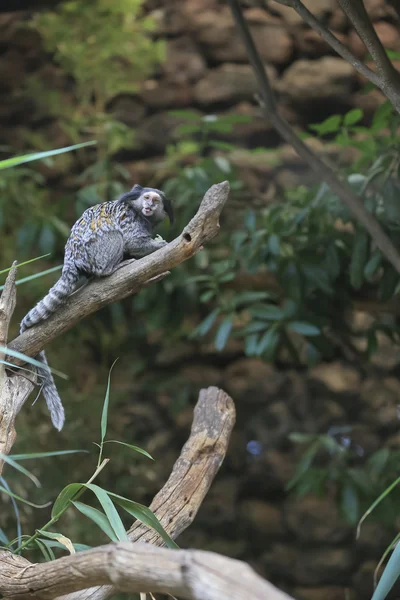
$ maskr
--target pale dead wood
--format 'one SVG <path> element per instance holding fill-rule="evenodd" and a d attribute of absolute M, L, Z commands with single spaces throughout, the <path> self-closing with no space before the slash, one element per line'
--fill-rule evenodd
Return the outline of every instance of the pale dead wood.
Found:
<path fill-rule="evenodd" d="M 4 454 L 8 454 L 15 440 L 16 436 L 14 423 L 17 415 L 24 402 L 34 387 L 33 383 L 27 379 L 20 376 L 9 377 L 6 371 L 4 363 L 0 363 L 0 452 Z M 8 332 L 11 319 L 15 309 L 16 301 L 16 295 L 15 282 L 17 269 L 15 262 L 8 274 L 0 300 L 0 346 L 6 346 L 8 339 Z M 4 465 L 4 461 L 0 459 L 0 475 Z M 5 360 L 4 352 L 0 352 L 0 359 Z"/>
<path fill-rule="evenodd" d="M 183 599 L 196 600 L 291 600 L 289 596 L 279 590 L 256 574 L 248 565 L 240 561 L 227 558 L 214 553 L 195 550 L 171 550 L 144 544 L 117 543 L 104 546 L 42 564 L 30 565 L 28 561 L 4 551 L 0 557 L 0 587 L 9 599 L 18 600 L 36 599 L 49 600 L 65 592 L 73 592 L 91 585 L 112 583 L 116 590 L 133 593 L 138 592 L 168 593 Z"/>
<path fill-rule="evenodd" d="M 277 109 L 276 99 L 262 60 L 255 45 L 249 26 L 243 14 L 239 0 L 228 0 L 238 31 L 242 39 L 259 85 L 261 98 L 260 105 L 267 119 L 281 136 L 287 142 L 296 150 L 299 155 L 318 175 L 321 180 L 326 182 L 353 214 L 356 219 L 369 233 L 377 246 L 393 266 L 400 274 L 400 254 L 390 238 L 375 218 L 365 207 L 361 196 L 357 195 L 346 184 L 342 182 L 331 167 L 325 162 L 301 139 L 297 135 L 291 126 L 280 114 Z M 348 4 L 354 3 L 358 5 L 362 4 L 362 0 L 349 0 Z M 396 99 L 390 98 L 391 102 L 396 106 Z M 290 0 L 281 3 L 291 5 Z M 346 4 L 345 0 L 341 0 L 342 4 Z M 400 111 L 400 95 L 398 105 Z M 393 91 L 397 93 L 394 84 Z"/>
<path fill-rule="evenodd" d="M 195 255 L 204 245 L 216 236 L 219 230 L 219 217 L 229 193 L 229 183 L 226 181 L 219 184 L 213 185 L 206 193 L 195 216 L 184 229 L 182 234 L 163 248 L 135 262 L 128 264 L 109 277 L 95 280 L 70 297 L 65 305 L 47 320 L 27 330 L 10 343 L 9 347 L 33 357 L 51 341 L 69 329 L 83 318 L 107 305 L 122 299 L 139 291 L 149 280 L 161 276 L 167 271 Z"/>
<path fill-rule="evenodd" d="M 235 420 L 235 407 L 231 398 L 223 391 L 214 386 L 200 391 L 199 399 L 194 410 L 194 416 L 190 435 L 179 456 L 166 483 L 153 499 L 150 508 L 158 518 L 165 529 L 173 539 L 177 538 L 193 521 L 224 459 Z M 145 542 L 160 546 L 165 544 L 155 531 L 136 521 L 127 533 L 132 542 Z M 117 591 L 110 586 L 101 586 L 62 597 L 57 600 L 104 600 Z"/>

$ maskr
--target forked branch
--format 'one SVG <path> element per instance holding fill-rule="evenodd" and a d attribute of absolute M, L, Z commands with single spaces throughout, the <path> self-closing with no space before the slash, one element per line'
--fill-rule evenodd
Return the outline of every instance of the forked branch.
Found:
<path fill-rule="evenodd" d="M 339 179 L 334 170 L 317 156 L 297 135 L 290 125 L 278 112 L 275 96 L 263 63 L 254 42 L 247 22 L 243 15 L 239 0 L 228 0 L 237 27 L 247 51 L 249 61 L 253 68 L 259 84 L 261 97 L 260 104 L 267 118 L 282 137 L 289 143 L 317 174 L 320 179 L 326 182 L 353 214 L 357 221 L 367 230 L 382 253 L 400 274 L 400 254 L 394 244 L 376 219 L 365 207 L 361 197 L 356 194 L 345 184 Z"/>

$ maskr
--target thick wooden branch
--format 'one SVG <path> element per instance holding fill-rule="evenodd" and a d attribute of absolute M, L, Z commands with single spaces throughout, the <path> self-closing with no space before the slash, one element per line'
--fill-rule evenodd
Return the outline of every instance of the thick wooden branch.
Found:
<path fill-rule="evenodd" d="M 15 425 L 14 427 L 15 419 L 22 405 L 34 387 L 32 382 L 25 378 L 18 376 L 11 378 L 7 375 L 4 363 L 0 363 L 0 452 L 4 454 L 8 454 L 16 438 Z M 16 290 L 15 286 L 16 272 L 16 264 L 15 262 L 7 277 L 3 291 L 0 298 L 0 346 L 6 346 L 8 339 L 8 332 L 9 326 L 16 304 Z M 3 465 L 3 461 L 0 459 L 0 474 L 2 473 Z M 0 359 L 4 361 L 4 353 L 0 351 Z"/>
<path fill-rule="evenodd" d="M 224 459 L 235 420 L 235 407 L 231 398 L 223 391 L 214 386 L 200 391 L 199 399 L 194 410 L 194 416 L 190 435 L 180 454 L 166 483 L 153 499 L 150 508 L 158 518 L 165 529 L 173 539 L 177 538 L 193 521 Z M 157 533 L 137 520 L 127 533 L 131 542 L 145 542 L 160 546 L 165 544 Z M 106 600 L 117 591 L 111 586 L 100 586 L 65 596 L 61 600 Z"/>
<path fill-rule="evenodd" d="M 128 264 L 108 277 L 95 280 L 70 297 L 65 305 L 47 320 L 27 330 L 10 343 L 10 347 L 33 357 L 50 342 L 85 317 L 107 305 L 122 299 L 137 292 L 151 280 L 160 276 L 174 267 L 195 255 L 205 244 L 216 236 L 219 230 L 219 217 L 229 194 L 229 183 L 226 181 L 219 184 L 213 185 L 206 193 L 195 216 L 185 228 L 180 236 L 161 249 L 137 261 Z"/>
<path fill-rule="evenodd" d="M 9 600 L 50 600 L 61 593 L 72 592 L 97 584 L 113 584 L 115 589 L 124 592 L 141 592 L 166 593 L 183 599 L 194 600 L 285 600 L 291 600 L 289 596 L 279 590 L 256 574 L 248 565 L 240 561 L 227 558 L 214 553 L 195 550 L 171 550 L 143 544 L 117 543 L 111 544 L 45 563 L 33 564 L 8 552 L 3 552 L 0 556 L 0 587 Z"/>
<path fill-rule="evenodd" d="M 260 103 L 266 117 L 282 137 L 288 142 L 319 176 L 321 180 L 325 181 L 351 211 L 358 222 L 367 230 L 382 253 L 400 274 L 400 254 L 391 240 L 371 213 L 365 208 L 362 198 L 353 192 L 350 188 L 340 181 L 333 169 L 327 164 L 300 139 L 290 125 L 277 111 L 275 97 L 262 61 L 255 44 L 247 22 L 243 15 L 239 0 L 228 0 L 237 28 L 245 46 L 249 59 L 258 81 L 262 99 Z"/>

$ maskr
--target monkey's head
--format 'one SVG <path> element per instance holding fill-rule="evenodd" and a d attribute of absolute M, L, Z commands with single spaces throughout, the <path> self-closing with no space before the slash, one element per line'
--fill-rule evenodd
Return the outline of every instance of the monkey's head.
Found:
<path fill-rule="evenodd" d="M 155 224 L 159 223 L 168 216 L 170 222 L 172 225 L 174 218 L 173 213 L 172 204 L 160 190 L 153 188 L 142 187 L 136 183 L 129 193 L 124 196 L 125 200 L 130 202 L 136 211 L 138 212 Z"/>

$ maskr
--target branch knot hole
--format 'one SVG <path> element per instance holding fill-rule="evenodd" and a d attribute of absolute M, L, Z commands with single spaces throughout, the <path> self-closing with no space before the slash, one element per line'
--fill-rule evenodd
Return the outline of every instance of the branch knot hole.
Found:
<path fill-rule="evenodd" d="M 192 240 L 192 239 L 191 235 L 187 232 L 185 232 L 184 234 L 183 232 L 183 237 L 187 242 L 191 242 Z"/>

